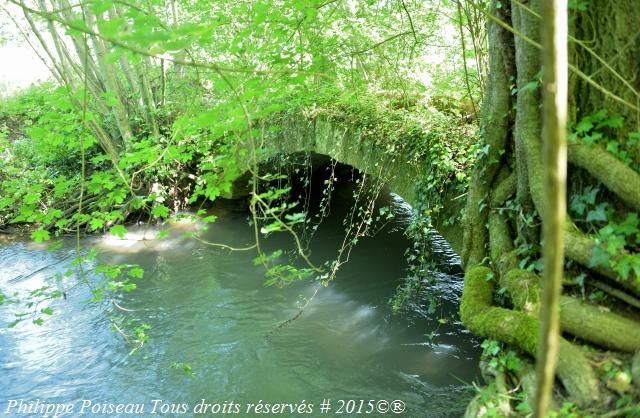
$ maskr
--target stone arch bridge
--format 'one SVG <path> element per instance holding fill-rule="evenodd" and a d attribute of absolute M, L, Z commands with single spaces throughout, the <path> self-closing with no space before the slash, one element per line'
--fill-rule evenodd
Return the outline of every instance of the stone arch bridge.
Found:
<path fill-rule="evenodd" d="M 425 171 L 424 166 L 430 162 L 415 158 L 408 152 L 398 151 L 390 152 L 387 145 L 364 139 L 363 130 L 337 122 L 325 117 L 307 118 L 299 116 L 278 120 L 278 133 L 268 135 L 257 158 L 261 164 L 281 154 L 312 153 L 328 157 L 340 163 L 351 166 L 368 175 L 384 178 L 385 184 L 389 190 L 397 194 L 415 208 L 417 197 L 417 187 Z M 445 189 L 440 196 L 444 209 L 432 217 L 432 223 L 436 229 L 450 244 L 459 255 L 462 247 L 462 230 L 459 223 L 452 225 L 447 221 L 461 214 L 466 200 L 459 192 Z M 239 157 L 240 173 L 233 182 L 230 192 L 222 196 L 226 198 L 239 198 L 249 195 L 250 191 L 248 184 L 250 159 L 246 157 Z M 241 155 L 250 155 L 251 151 L 249 145 L 244 144 L 245 151 Z"/>

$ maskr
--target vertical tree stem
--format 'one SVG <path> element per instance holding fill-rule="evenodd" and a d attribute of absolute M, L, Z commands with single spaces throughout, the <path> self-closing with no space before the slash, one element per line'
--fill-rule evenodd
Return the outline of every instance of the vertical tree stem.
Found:
<path fill-rule="evenodd" d="M 469 81 L 469 77 L 467 65 L 466 52 L 466 45 L 464 37 L 463 18 L 461 5 L 459 0 L 457 3 L 458 17 L 458 25 L 460 34 L 462 51 L 462 57 L 465 79 L 466 86 L 470 101 L 472 105 L 474 116 L 477 119 L 478 116 L 476 106 L 472 94 Z"/>
<path fill-rule="evenodd" d="M 534 417 L 544 418 L 550 402 L 559 343 L 559 303 L 563 270 L 563 235 L 566 207 L 566 173 L 567 169 L 566 134 L 568 75 L 567 41 L 568 21 L 566 0 L 543 0 L 542 39 L 542 59 L 544 72 L 543 91 L 543 135 L 544 163 L 543 234 L 544 243 L 543 250 L 544 274 L 540 317 L 541 325 L 537 361 L 537 371 L 536 398 L 534 406 Z"/>

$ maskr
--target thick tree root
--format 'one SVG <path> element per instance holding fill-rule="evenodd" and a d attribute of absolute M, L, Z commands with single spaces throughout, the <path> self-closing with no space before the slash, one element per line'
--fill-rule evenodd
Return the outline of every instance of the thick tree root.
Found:
<path fill-rule="evenodd" d="M 615 297 L 633 307 L 640 309 L 640 299 L 636 298 L 622 290 L 611 286 L 598 280 L 589 277 L 588 283 L 592 286 L 605 292 L 614 297 Z"/>
<path fill-rule="evenodd" d="M 509 226 L 503 216 L 496 212 L 492 212 L 489 216 L 488 224 L 489 228 L 490 258 L 497 267 L 499 272 L 505 272 L 510 270 L 517 265 L 517 257 L 513 249 L 513 245 Z"/>
<path fill-rule="evenodd" d="M 465 412 L 464 418 L 474 418 L 486 416 L 487 406 L 492 407 L 500 417 L 505 417 L 512 416 L 513 412 L 510 401 L 509 386 L 507 383 L 507 377 L 504 372 L 495 370 L 486 370 L 489 368 L 483 367 L 483 362 L 479 365 L 483 370 L 483 374 L 485 381 L 494 383 L 485 388 L 475 397 L 469 403 Z"/>
<path fill-rule="evenodd" d="M 603 347 L 619 351 L 632 352 L 640 349 L 640 323 L 633 320 L 605 310 L 601 307 L 585 303 L 575 298 L 564 296 L 560 300 L 561 308 L 561 324 L 563 331 Z"/>
<path fill-rule="evenodd" d="M 490 187 L 499 168 L 499 164 L 486 163 L 492 161 L 499 161 L 507 143 L 510 122 L 509 118 L 511 103 L 509 74 L 504 71 L 508 64 L 508 54 L 504 50 L 504 46 L 500 49 L 511 36 L 505 29 L 494 23 L 490 23 L 487 28 L 489 41 L 489 52 L 496 58 L 490 61 L 489 78 L 482 113 L 483 124 L 481 129 L 484 133 L 484 142 L 488 149 L 488 153 L 480 161 L 473 172 L 468 192 L 465 216 L 464 220 L 462 262 L 463 267 L 480 264 L 486 255 L 487 232 L 486 225 L 488 213 Z M 506 20 L 504 8 L 496 9 L 493 4 L 491 13 Z"/>
<path fill-rule="evenodd" d="M 614 193 L 623 201 L 636 210 L 640 210 L 640 174 L 625 164 L 599 145 L 588 145 L 577 143 L 569 144 L 568 151 L 568 158 L 570 163 L 586 170 L 594 177 L 604 184 L 608 189 Z"/>
<path fill-rule="evenodd" d="M 539 321 L 534 317 L 525 313 L 493 306 L 493 282 L 487 279 L 492 272 L 489 268 L 482 266 L 467 268 L 461 305 L 461 318 L 463 323 L 474 333 L 481 336 L 498 340 L 514 346 L 535 357 L 537 349 L 539 326 Z M 587 405 L 599 398 L 598 381 L 596 376 L 588 361 L 579 348 L 564 339 L 561 339 L 557 374 L 572 400 L 579 405 Z"/>
<path fill-rule="evenodd" d="M 584 266 L 612 280 L 635 293 L 636 295 L 640 295 L 640 281 L 636 280 L 626 280 L 609 268 L 602 266 L 591 266 L 591 262 L 593 251 L 596 245 L 595 241 L 587 235 L 580 232 L 574 226 L 568 228 L 565 232 L 565 253 L 567 257 Z"/>
<path fill-rule="evenodd" d="M 516 193 L 517 187 L 517 177 L 515 172 L 513 172 L 496 185 L 494 189 L 491 194 L 491 208 L 495 209 L 503 205 L 510 196 Z"/>
<path fill-rule="evenodd" d="M 640 349 L 640 324 L 636 321 L 608 311 L 603 308 L 583 302 L 575 298 L 567 296 L 561 296 L 561 327 L 563 331 L 589 342 L 607 348 L 620 351 L 633 352 Z M 506 288 L 511 296 L 514 306 L 532 315 L 537 316 L 539 309 L 540 280 L 537 275 L 527 271 L 517 269 L 513 269 L 501 278 L 501 285 Z"/>

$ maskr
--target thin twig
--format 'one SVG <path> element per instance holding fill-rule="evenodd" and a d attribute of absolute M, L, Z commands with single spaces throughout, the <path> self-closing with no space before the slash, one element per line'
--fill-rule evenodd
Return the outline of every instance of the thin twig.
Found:
<path fill-rule="evenodd" d="M 396 39 L 400 37 L 412 34 L 412 31 L 407 31 L 400 33 L 396 34 L 377 43 L 365 49 L 352 53 L 352 55 L 359 55 L 377 48 L 378 47 L 386 43 Z"/>
<path fill-rule="evenodd" d="M 9 2 L 20 7 L 25 11 L 41 17 L 49 21 L 56 22 L 69 28 L 88 35 L 94 36 L 110 43 L 116 46 L 147 57 L 166 60 L 175 64 L 197 68 L 202 68 L 212 70 L 219 73 L 233 73 L 256 74 L 266 75 L 269 74 L 293 74 L 291 73 L 313 75 L 330 78 L 329 76 L 323 73 L 294 70 L 265 70 L 246 68 L 233 68 L 213 63 L 182 60 L 165 55 L 160 55 L 154 54 L 144 49 L 133 46 L 114 38 L 109 37 L 85 27 L 72 22 L 61 19 L 50 13 L 37 10 L 29 7 L 17 0 L 6 0 Z"/>

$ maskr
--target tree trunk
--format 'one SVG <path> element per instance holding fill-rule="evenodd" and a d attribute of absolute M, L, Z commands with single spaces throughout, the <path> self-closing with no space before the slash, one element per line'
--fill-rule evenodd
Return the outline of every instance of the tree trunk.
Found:
<path fill-rule="evenodd" d="M 562 186 L 562 159 L 567 158 L 571 168 L 567 183 L 590 181 L 607 190 L 602 197 L 608 199 L 623 219 L 630 211 L 640 211 L 640 176 L 635 165 L 622 161 L 603 144 L 589 145 L 579 140 L 570 144 L 567 157 L 559 149 L 550 159 L 542 142 L 566 134 L 567 122 L 561 118 L 541 132 L 543 118 L 540 103 L 541 53 L 551 53 L 555 50 L 541 43 L 541 34 L 550 35 L 554 32 L 544 25 L 554 21 L 540 12 L 542 0 L 494 1 L 488 9 L 489 72 L 482 107 L 480 155 L 471 177 L 464 222 L 463 264 L 466 270 L 461 312 L 462 322 L 476 334 L 512 345 L 548 364 L 554 360 L 553 349 L 536 353 L 540 329 L 545 334 L 559 325 L 562 332 L 604 349 L 631 352 L 640 350 L 640 316 L 634 306 L 640 291 L 640 279 L 620 276 L 611 265 L 593 264 L 593 256 L 600 243 L 592 230 L 579 230 L 586 222 L 569 222 L 564 226 L 561 218 L 566 200 Z M 569 126 L 592 112 L 607 108 L 610 114 L 621 113 L 626 121 L 618 140 L 621 147 L 628 141 L 627 133 L 639 129 L 638 111 L 622 104 L 640 102 L 639 42 L 630 27 L 640 27 L 640 8 L 634 0 L 592 1 L 575 5 L 568 20 L 573 30 L 568 55 L 573 71 L 567 84 L 569 91 L 568 110 Z M 572 403 L 584 406 L 605 400 L 602 385 L 584 350 L 577 345 L 560 338 L 557 374 Z M 587 279 L 596 278 L 618 298 L 605 309 L 580 300 L 580 295 L 559 297 L 558 279 L 566 267 L 584 273 Z M 554 260 L 545 261 L 544 275 L 553 273 L 554 279 L 546 278 L 541 283 L 550 290 L 541 295 L 538 275 L 517 269 L 523 248 L 533 257 L 540 255 L 540 248 Z M 510 304 L 500 308 L 494 304 L 492 276 L 506 290 Z M 517 212 L 500 212 L 510 198 Z M 548 397 L 539 404 L 537 416 L 543 416 Z M 545 229 L 542 244 L 537 228 L 541 218 Z M 540 382 L 551 382 L 549 367 Z M 547 310 L 540 311 L 541 301 L 552 302 Z M 571 263 L 565 266 L 561 260 L 563 250 Z M 634 246 L 626 247 L 627 254 L 634 256 Z M 567 70 L 566 62 L 555 70 Z M 548 169 L 550 161 L 561 162 Z M 554 68 L 547 59 L 545 68 Z M 558 320 L 558 300 L 561 308 Z"/>

